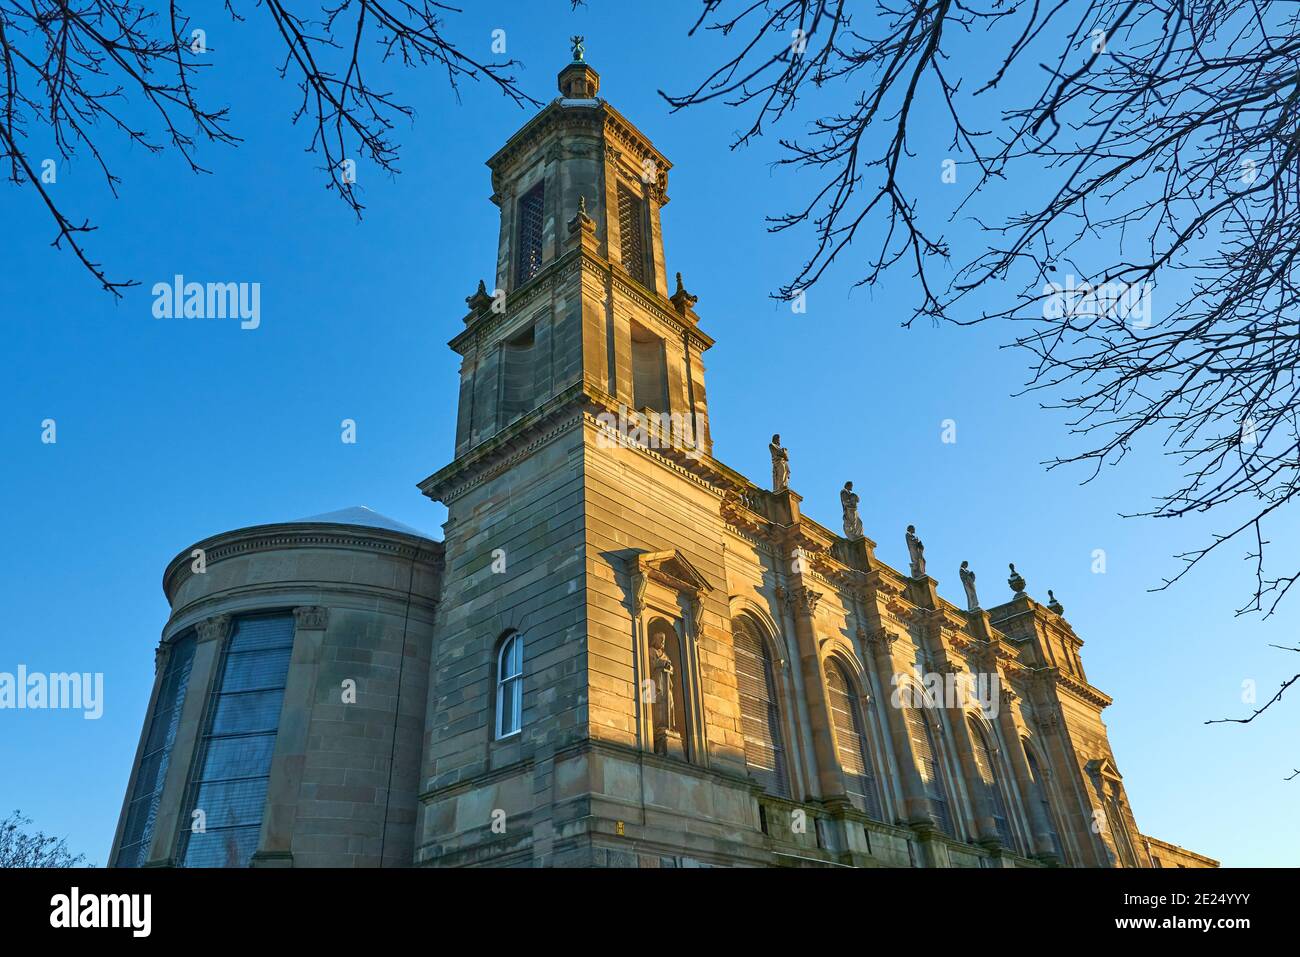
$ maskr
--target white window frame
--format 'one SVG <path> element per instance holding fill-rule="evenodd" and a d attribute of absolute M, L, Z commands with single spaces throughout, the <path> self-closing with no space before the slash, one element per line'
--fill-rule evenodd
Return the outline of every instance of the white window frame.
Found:
<path fill-rule="evenodd" d="M 496 659 L 496 670 L 495 739 L 500 740 L 519 734 L 522 729 L 523 634 L 513 631 L 502 642 Z M 508 693 L 512 704 L 509 724 L 505 720 L 505 707 Z M 517 694 L 513 685 L 518 682 Z"/>

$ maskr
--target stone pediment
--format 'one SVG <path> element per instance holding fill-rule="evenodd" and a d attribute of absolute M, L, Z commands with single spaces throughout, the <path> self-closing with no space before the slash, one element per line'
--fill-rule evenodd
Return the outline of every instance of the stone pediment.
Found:
<path fill-rule="evenodd" d="M 1088 762 L 1087 769 L 1091 775 L 1104 779 L 1118 782 L 1122 781 L 1122 777 L 1108 756 L 1104 756 Z"/>
<path fill-rule="evenodd" d="M 706 578 L 677 549 L 673 549 L 652 553 L 645 553 L 636 557 L 637 572 L 647 577 L 677 591 L 692 594 L 702 595 L 712 590 Z"/>

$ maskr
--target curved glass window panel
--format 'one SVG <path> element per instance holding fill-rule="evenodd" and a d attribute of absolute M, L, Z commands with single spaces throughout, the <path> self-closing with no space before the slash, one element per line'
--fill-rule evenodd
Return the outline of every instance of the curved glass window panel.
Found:
<path fill-rule="evenodd" d="M 225 650 L 189 792 L 179 857 L 183 867 L 247 867 L 257 846 L 294 636 L 294 617 L 290 614 L 237 618 Z M 195 833 L 196 811 L 202 811 L 203 832 Z"/>
<path fill-rule="evenodd" d="M 221 693 L 214 710 L 210 734 L 225 734 L 274 731 L 277 726 L 283 695 L 283 686 L 279 689 L 229 694 Z"/>
<path fill-rule="evenodd" d="M 143 864 L 152 840 L 157 813 L 171 752 L 185 699 L 197 643 L 192 630 L 173 641 L 149 723 L 144 749 L 134 782 L 115 866 L 121 867 L 137 867 Z"/>
<path fill-rule="evenodd" d="M 256 849 L 260 830 L 260 824 L 246 827 L 210 829 L 204 834 L 191 834 L 184 862 L 185 867 L 242 867 L 247 865 Z"/>
<path fill-rule="evenodd" d="M 282 685 L 291 653 L 291 647 L 284 647 L 234 653 L 228 657 L 223 685 L 223 693 L 272 688 Z"/>

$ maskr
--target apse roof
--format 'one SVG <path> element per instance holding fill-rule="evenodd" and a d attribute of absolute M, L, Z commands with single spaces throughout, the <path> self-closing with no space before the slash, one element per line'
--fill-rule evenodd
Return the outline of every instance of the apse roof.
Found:
<path fill-rule="evenodd" d="M 399 532 L 409 535 L 432 540 L 426 533 L 373 510 L 365 506 L 353 506 L 347 508 L 299 519 L 294 523 L 343 524 L 377 528 Z"/>

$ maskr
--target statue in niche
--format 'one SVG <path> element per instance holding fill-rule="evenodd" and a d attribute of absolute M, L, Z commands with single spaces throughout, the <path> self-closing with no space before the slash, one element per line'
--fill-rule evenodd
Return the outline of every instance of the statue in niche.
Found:
<path fill-rule="evenodd" d="M 915 533 L 915 525 L 908 525 L 906 532 L 906 541 L 910 559 L 911 569 L 911 577 L 920 578 L 926 576 L 926 569 L 923 543 Z"/>
<path fill-rule="evenodd" d="M 853 492 L 853 482 L 847 481 L 841 491 L 840 495 L 843 511 L 843 524 L 845 536 L 851 540 L 865 537 L 862 522 L 858 512 L 860 497 Z"/>
<path fill-rule="evenodd" d="M 667 753 L 666 736 L 668 731 L 674 731 L 674 715 L 675 707 L 673 681 L 674 677 L 674 666 L 665 649 L 666 636 L 663 630 L 657 629 L 652 633 L 650 641 L 650 668 L 655 688 L 654 700 L 652 704 L 652 714 L 654 730 L 654 745 L 656 753 Z"/>
<path fill-rule="evenodd" d="M 976 611 L 980 608 L 975 585 L 975 573 L 969 567 L 969 561 L 962 561 L 959 571 L 959 575 L 966 594 L 969 611 Z"/>
<path fill-rule="evenodd" d="M 787 490 L 789 486 L 790 472 L 788 450 L 780 445 L 780 434 L 774 434 L 769 448 L 772 460 L 773 482 L 773 492 L 781 492 Z"/>

